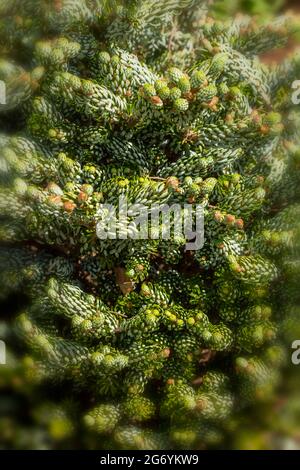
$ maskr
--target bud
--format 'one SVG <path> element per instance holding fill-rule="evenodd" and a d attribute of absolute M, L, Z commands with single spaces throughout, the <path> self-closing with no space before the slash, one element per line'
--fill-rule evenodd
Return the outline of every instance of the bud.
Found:
<path fill-rule="evenodd" d="M 179 181 L 177 177 L 173 176 L 172 176 L 168 178 L 167 177 L 166 183 L 165 183 L 167 187 L 174 188 L 172 189 L 177 189 L 179 186 Z"/>
<path fill-rule="evenodd" d="M 71 213 L 73 212 L 76 207 L 76 204 L 74 202 L 70 201 L 65 201 L 63 204 L 64 209 L 68 212 Z"/>

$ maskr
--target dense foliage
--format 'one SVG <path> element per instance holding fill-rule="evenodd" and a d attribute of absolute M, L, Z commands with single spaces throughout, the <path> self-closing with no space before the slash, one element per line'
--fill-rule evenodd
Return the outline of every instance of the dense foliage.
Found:
<path fill-rule="evenodd" d="M 0 200 L 1 222 L 1 297 L 5 301 L 22 292 L 22 310 L 15 321 L 9 313 L 1 328 L 1 337 L 10 345 L 9 365 L 0 376 L 4 390 L 16 389 L 16 401 L 3 401 L 13 417 L 21 414 L 24 421 L 36 420 L 40 427 L 33 428 L 29 439 L 3 422 L 2 439 L 19 447 L 41 447 L 49 445 L 41 430 L 46 426 L 57 445 L 84 448 L 199 448 L 222 445 L 247 407 L 271 400 L 287 359 L 286 342 L 297 319 L 299 268 L 299 136 L 300 112 L 291 102 L 291 83 L 300 76 L 300 57 L 291 57 L 279 66 L 267 67 L 257 57 L 270 49 L 283 46 L 296 25 L 284 16 L 265 26 L 243 16 L 227 23 L 210 19 L 206 2 L 191 0 L 141 1 L 59 0 L 55 1 L 5 0 L 0 3 L 1 22 L 0 33 L 0 77 L 6 84 L 7 102 L 0 107 L 1 137 L 1 177 Z M 186 238 L 136 240 L 132 239 L 99 240 L 95 231 L 102 203 L 117 205 L 121 195 L 131 203 L 155 204 L 200 204 L 204 207 L 205 243 L 199 251 L 185 251 Z"/>

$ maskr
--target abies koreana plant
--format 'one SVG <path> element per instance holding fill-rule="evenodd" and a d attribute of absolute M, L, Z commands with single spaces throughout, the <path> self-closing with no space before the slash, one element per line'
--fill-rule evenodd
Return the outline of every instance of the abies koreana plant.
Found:
<path fill-rule="evenodd" d="M 300 184 L 299 109 L 291 103 L 291 83 L 300 77 L 300 60 L 296 54 L 278 66 L 265 66 L 258 56 L 285 44 L 296 25 L 290 18 L 281 17 L 267 26 L 241 16 L 230 22 L 212 20 L 207 2 L 191 0 L 140 1 L 60 0 L 53 1 L 5 0 L 0 3 L 1 22 L 0 35 L 1 55 L 0 78 L 5 85 L 6 101 L 0 106 L 1 138 L 0 236 L 1 240 L 1 296 L 3 300 L 21 292 L 25 298 L 16 319 L 8 313 L 0 331 L 7 344 L 9 361 L 3 380 L 7 387 L 18 388 L 12 413 L 18 415 L 19 399 L 29 407 L 26 418 L 49 430 L 53 447 L 132 449 L 202 448 L 221 445 L 247 407 L 272 399 L 286 361 L 285 334 L 298 312 Z M 96 232 L 99 209 L 104 202 L 116 207 L 121 195 L 130 203 L 157 204 L 200 204 L 204 209 L 205 246 L 195 251 L 187 251 L 185 237 L 138 239 L 99 239 Z M 42 438 L 33 431 L 30 444 L 15 431 L 13 446 L 40 447 Z M 12 379 L 19 369 L 21 387 Z"/>

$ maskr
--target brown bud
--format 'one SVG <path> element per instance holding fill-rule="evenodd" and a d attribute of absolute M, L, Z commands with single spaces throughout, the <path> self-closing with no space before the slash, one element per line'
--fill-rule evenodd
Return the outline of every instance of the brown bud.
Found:
<path fill-rule="evenodd" d="M 245 272 L 245 268 L 244 268 L 241 266 L 237 264 L 234 266 L 234 271 L 238 273 L 240 273 Z"/>
<path fill-rule="evenodd" d="M 231 124 L 233 122 L 234 118 L 233 114 L 232 113 L 228 113 L 225 118 L 226 123 Z"/>
<path fill-rule="evenodd" d="M 116 277 L 116 282 L 120 289 L 123 294 L 125 295 L 131 292 L 134 288 L 134 284 L 126 274 L 125 269 L 121 267 L 115 267 L 114 270 Z"/>
<path fill-rule="evenodd" d="M 172 351 L 168 348 L 165 348 L 165 349 L 161 351 L 161 357 L 166 358 L 168 358 L 170 356 L 171 352 Z"/>
<path fill-rule="evenodd" d="M 207 103 L 207 107 L 213 111 L 216 112 L 218 110 L 217 105 L 219 101 L 219 97 L 216 96 L 215 95 L 209 103 Z"/>
<path fill-rule="evenodd" d="M 190 129 L 188 129 L 185 133 L 184 135 L 183 142 L 192 142 L 197 141 L 198 137 L 198 133 Z"/>
<path fill-rule="evenodd" d="M 76 204 L 71 201 L 65 201 L 63 205 L 65 210 L 70 213 L 76 208 Z"/>
<path fill-rule="evenodd" d="M 173 176 L 170 177 L 166 179 L 166 183 L 165 183 L 167 187 L 172 187 L 170 188 L 177 189 L 179 186 L 179 181 L 177 177 Z"/>
<path fill-rule="evenodd" d="M 225 217 L 225 223 L 228 225 L 233 225 L 236 221 L 235 216 L 231 214 L 227 214 Z"/>
<path fill-rule="evenodd" d="M 159 107 L 162 106 L 163 106 L 163 102 L 159 96 L 152 96 L 151 99 L 152 104 L 154 104 L 154 105 Z"/>
<path fill-rule="evenodd" d="M 213 47 L 211 52 L 215 55 L 221 52 L 221 48 L 218 46 L 214 46 L 216 47 Z"/>
<path fill-rule="evenodd" d="M 236 219 L 235 224 L 235 226 L 239 229 L 243 229 L 244 227 L 244 223 L 243 219 L 239 218 L 240 219 Z"/>
<path fill-rule="evenodd" d="M 269 126 L 268 126 L 265 124 L 261 126 L 260 129 L 261 134 L 265 135 L 269 134 L 270 130 Z"/>
<path fill-rule="evenodd" d="M 62 8 L 62 0 L 54 0 L 54 7 L 56 11 L 56 12 L 60 12 Z"/>
<path fill-rule="evenodd" d="M 169 378 L 167 381 L 167 385 L 174 385 L 175 384 L 175 380 L 173 378 Z"/>
<path fill-rule="evenodd" d="M 78 201 L 81 202 L 85 202 L 87 201 L 89 197 L 88 194 L 83 191 L 80 191 L 80 192 L 77 197 Z"/>
<path fill-rule="evenodd" d="M 207 401 L 204 399 L 198 399 L 196 403 L 196 409 L 200 411 L 205 409 L 207 406 Z"/>
<path fill-rule="evenodd" d="M 185 93 L 182 95 L 183 97 L 184 98 L 188 100 L 188 101 L 192 101 L 194 97 L 194 95 L 191 91 L 186 93 Z"/>

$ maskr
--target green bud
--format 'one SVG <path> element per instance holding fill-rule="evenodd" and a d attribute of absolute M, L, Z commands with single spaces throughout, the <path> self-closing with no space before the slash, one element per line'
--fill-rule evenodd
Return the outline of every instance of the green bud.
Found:
<path fill-rule="evenodd" d="M 201 102 L 206 102 L 204 103 L 211 101 L 214 96 L 216 96 L 218 92 L 217 88 L 215 85 L 211 84 L 212 85 L 208 85 L 200 90 L 197 94 L 197 99 Z"/>
<path fill-rule="evenodd" d="M 189 106 L 189 104 L 187 100 L 183 98 L 179 98 L 174 101 L 174 109 L 177 111 L 183 112 L 188 110 Z"/>
<path fill-rule="evenodd" d="M 178 81 L 177 85 L 181 92 L 185 94 L 190 92 L 191 88 L 190 80 L 188 76 L 182 76 Z"/>
<path fill-rule="evenodd" d="M 170 89 L 169 98 L 173 101 L 174 101 L 180 98 L 181 96 L 181 90 L 178 88 L 176 87 L 174 87 Z"/>
<path fill-rule="evenodd" d="M 207 85 L 207 77 L 205 73 L 201 70 L 197 70 L 193 72 L 191 78 L 191 84 L 192 88 L 196 89 L 201 87 L 203 85 Z"/>
<path fill-rule="evenodd" d="M 184 77 L 184 73 L 182 71 L 175 67 L 171 67 L 168 71 L 167 74 L 169 79 L 172 83 L 177 84 L 182 77 Z"/>
<path fill-rule="evenodd" d="M 154 85 L 150 84 L 144 84 L 142 89 L 143 91 L 143 93 L 146 98 L 150 98 L 156 95 L 156 91 Z"/>
<path fill-rule="evenodd" d="M 102 64 L 108 64 L 110 62 L 111 58 L 109 53 L 105 51 L 103 51 L 98 54 L 98 61 Z"/>

